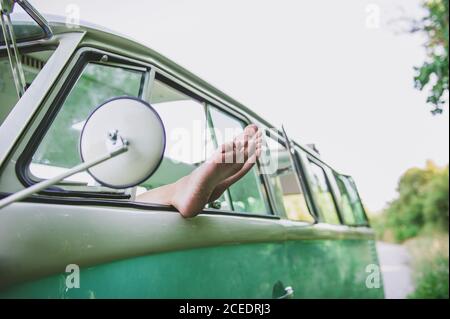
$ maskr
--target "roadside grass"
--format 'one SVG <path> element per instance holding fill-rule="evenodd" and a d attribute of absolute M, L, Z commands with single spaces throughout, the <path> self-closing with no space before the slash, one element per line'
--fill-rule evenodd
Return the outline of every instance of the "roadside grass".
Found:
<path fill-rule="evenodd" d="M 408 296 L 408 298 L 415 299 L 449 299 L 449 234 L 434 234 L 432 235 L 424 235 L 408 240 L 404 243 L 411 255 L 413 262 L 412 266 L 414 272 L 413 279 L 415 283 L 415 291 Z"/>

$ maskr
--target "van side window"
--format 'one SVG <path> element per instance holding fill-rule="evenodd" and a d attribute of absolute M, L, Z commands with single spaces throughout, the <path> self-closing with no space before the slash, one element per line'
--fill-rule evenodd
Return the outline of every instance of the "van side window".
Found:
<path fill-rule="evenodd" d="M 171 82 L 158 74 L 157 77 L 153 82 L 151 93 L 150 104 L 159 114 L 165 127 L 167 142 L 163 160 L 159 168 L 148 180 L 141 184 L 138 188 L 137 195 L 147 190 L 155 188 L 175 182 L 184 176 L 190 174 L 193 170 L 204 162 L 206 158 L 206 123 L 205 104 L 182 92 L 182 88 Z"/>
<path fill-rule="evenodd" d="M 79 138 L 84 124 L 90 113 L 102 103 L 109 99 L 119 96 L 127 96 L 140 97 L 145 76 L 145 71 L 140 71 L 123 67 L 100 64 L 92 62 L 86 65 L 78 79 L 65 99 L 59 111 L 44 136 L 32 158 L 29 169 L 33 176 L 42 179 L 48 179 L 82 162 L 78 149 Z M 71 185 L 90 186 L 98 185 L 88 173 L 83 172 L 68 178 L 66 182 L 72 181 Z"/>
<path fill-rule="evenodd" d="M 270 210 L 266 201 L 266 197 L 259 178 L 258 166 L 254 166 L 244 177 L 230 187 L 228 191 L 228 195 L 231 201 L 232 209 L 236 212 L 240 212 L 262 214 L 267 214 Z M 245 123 L 214 107 L 209 106 L 208 116 L 212 127 L 212 137 L 213 143 L 209 149 L 209 154 L 214 149 L 225 143 L 233 140 L 235 136 L 243 132 Z M 222 198 L 220 203 L 224 204 L 224 198 Z"/>
<path fill-rule="evenodd" d="M 310 169 L 312 174 L 311 183 L 311 187 L 316 204 L 320 215 L 325 223 L 336 224 L 340 224 L 338 214 L 328 180 L 325 173 L 324 169 L 309 158 Z"/>
<path fill-rule="evenodd" d="M 0 52 L 0 126 L 3 122 L 15 105 L 19 99 L 17 93 L 14 83 L 14 79 L 12 74 L 8 56 Z M 28 88 L 42 69 L 54 51 L 50 50 L 43 50 L 21 54 L 21 61 L 23 68 L 26 84 Z"/>
<path fill-rule="evenodd" d="M 334 174 L 335 178 L 339 191 L 339 195 L 338 203 L 340 210 L 342 214 L 343 220 L 346 225 L 356 225 L 355 215 L 352 206 L 349 191 L 348 193 L 347 187 L 344 181 L 344 177 L 335 173 Z"/>
<path fill-rule="evenodd" d="M 295 170 L 292 166 L 290 157 L 287 148 L 270 137 L 267 137 L 266 139 L 270 162 L 270 171 L 268 175 L 276 208 L 279 214 L 283 215 L 292 220 L 310 222 L 314 222 L 314 219 L 310 213 L 307 204 L 304 191 L 299 183 L 297 172 Z"/>
<path fill-rule="evenodd" d="M 352 178 L 348 176 L 340 175 L 335 173 L 336 182 L 337 182 L 339 190 L 341 194 L 341 209 L 345 223 L 349 225 L 367 225 L 367 220 L 366 215 L 354 182 Z"/>

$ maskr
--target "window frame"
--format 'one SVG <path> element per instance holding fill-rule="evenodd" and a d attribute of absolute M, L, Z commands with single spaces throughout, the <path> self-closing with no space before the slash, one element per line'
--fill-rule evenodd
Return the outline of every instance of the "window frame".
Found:
<path fill-rule="evenodd" d="M 367 213 L 362 201 L 358 188 L 352 176 L 344 174 L 340 174 L 336 172 L 336 174 L 344 177 L 348 179 L 351 183 L 357 196 L 359 202 L 361 206 L 362 211 L 364 220 L 365 220 L 364 223 L 360 223 L 350 224 L 345 224 L 346 226 L 353 227 L 370 227 L 370 221 L 367 215 Z M 355 217 L 355 222 L 356 220 L 356 215 L 354 215 Z"/>
<path fill-rule="evenodd" d="M 305 164 L 303 160 L 305 152 L 302 148 L 298 146 L 295 142 L 290 140 L 286 133 L 284 133 L 285 138 L 289 142 L 290 146 L 289 150 L 292 157 L 294 168 L 297 174 L 297 178 L 303 191 L 307 206 L 310 214 L 313 218 L 315 224 L 319 222 L 319 217 L 318 210 L 313 199 L 312 191 L 308 182 L 307 170 Z"/>
<path fill-rule="evenodd" d="M 315 221 L 314 223 L 318 223 L 318 219 L 316 213 L 316 208 L 311 196 L 310 190 L 307 184 L 305 171 L 300 155 L 295 148 L 296 146 L 294 142 L 290 149 L 287 145 L 286 139 L 284 135 L 281 131 L 277 130 L 275 131 L 273 130 L 269 133 L 273 136 L 267 136 L 269 128 L 264 128 L 264 134 L 266 134 L 265 138 L 272 138 L 273 140 L 274 142 L 279 144 L 284 147 L 287 151 L 294 150 L 293 158 L 294 160 L 293 170 L 296 176 L 300 183 L 300 187 L 302 188 L 309 213 Z M 275 198 L 274 191 L 272 187 L 267 174 L 263 173 L 264 178 L 268 189 L 268 195 L 271 206 L 274 214 L 279 216 L 283 219 L 288 220 L 292 222 L 304 223 L 308 223 L 310 222 L 289 219 L 288 216 L 280 215 L 277 207 L 277 202 Z M 275 139 L 272 137 L 277 137 Z"/>
<path fill-rule="evenodd" d="M 340 185 L 339 184 L 338 178 L 343 175 L 338 173 L 334 170 L 331 170 L 330 175 L 330 181 L 333 185 L 333 188 L 335 188 L 335 193 L 336 201 L 339 207 L 340 212 L 342 217 L 342 224 L 348 226 L 354 226 L 354 224 L 348 223 L 346 220 L 345 214 L 343 210 L 342 205 L 343 196 Z M 355 215 L 352 208 L 351 209 L 351 213 L 353 217 L 355 219 Z"/>
<path fill-rule="evenodd" d="M 260 190 L 261 190 L 263 199 L 269 211 L 265 214 L 249 213 L 244 212 L 241 214 L 253 214 L 258 216 L 261 215 L 272 215 L 277 216 L 275 211 L 274 206 L 270 198 L 269 191 L 270 186 L 269 185 L 265 174 L 262 174 L 262 172 L 259 160 L 257 160 L 255 165 L 257 172 L 258 177 L 257 182 L 262 186 Z M 245 126 L 249 125 L 251 123 L 248 118 L 243 115 L 233 115 L 228 111 L 206 100 L 205 102 L 207 121 L 211 121 L 211 124 L 214 130 L 213 120 L 212 120 L 210 110 L 210 106 L 217 109 L 231 118 L 240 122 Z M 232 201 L 232 197 L 229 187 L 225 192 L 225 197 L 234 213 L 239 214 L 239 212 L 234 211 L 234 206 Z"/>
<path fill-rule="evenodd" d="M 213 132 L 207 132 L 207 135 L 208 134 L 215 133 L 214 128 L 214 124 L 211 113 L 211 107 L 215 107 L 209 103 L 205 103 L 205 113 L 207 124 L 206 123 L 207 129 L 210 127 L 213 129 Z M 231 194 L 229 188 L 227 188 L 224 193 L 223 195 L 225 199 L 232 211 L 234 211 L 234 206 L 232 201 Z M 215 145 L 217 145 L 217 138 L 215 134 L 213 134 L 212 138 Z M 207 144 L 205 147 L 205 151 L 207 152 L 207 146 L 208 148 Z M 210 208 L 213 209 L 215 208 Z"/>
<path fill-rule="evenodd" d="M 26 187 L 31 186 L 41 181 L 31 174 L 29 167 L 33 156 L 63 105 L 65 100 L 81 75 L 86 65 L 91 62 L 102 63 L 113 66 L 124 66 L 131 69 L 136 68 L 143 69 L 146 74 L 142 89 L 142 97 L 145 101 L 148 96 L 149 82 L 151 75 L 151 65 L 140 61 L 110 52 L 87 47 L 81 47 L 76 51 L 74 56 L 71 60 L 73 64 L 61 87 L 52 87 L 48 94 L 57 91 L 54 97 L 45 110 L 41 108 L 40 112 L 45 113 L 39 121 L 32 136 L 26 143 L 24 150 L 19 156 L 15 167 L 17 176 L 20 182 Z M 74 197 L 96 198 L 117 199 L 129 199 L 133 196 L 124 192 L 75 190 L 67 190 L 56 186 L 39 192 L 39 194 L 46 195 Z M 108 58 L 108 62 L 102 62 L 102 58 L 106 55 Z"/>
<path fill-rule="evenodd" d="M 253 123 L 247 114 L 241 111 L 236 110 L 229 106 L 208 95 L 206 92 L 203 92 L 191 84 L 186 82 L 160 67 L 154 64 L 148 64 L 151 66 L 150 75 L 151 73 L 149 88 L 152 87 L 152 81 L 156 80 L 167 80 L 167 82 L 163 81 L 166 84 L 201 103 L 205 103 L 205 111 L 208 116 L 208 106 L 216 108 L 231 117 L 240 121 L 246 125 Z M 225 210 L 210 208 L 205 208 L 202 212 L 213 212 L 218 214 L 222 214 L 235 216 L 258 217 L 264 218 L 267 217 L 280 218 L 275 209 L 270 196 L 270 188 L 266 174 L 259 174 L 258 182 L 261 183 L 264 199 L 267 204 L 269 211 L 264 214 L 260 214 L 244 212 L 237 212 L 229 210 Z M 261 173 L 261 167 L 259 161 L 256 163 L 259 173 Z M 150 91 L 148 100 L 150 100 L 151 94 L 151 89 L 149 89 Z M 226 193 L 230 192 L 227 188 Z M 232 207 L 232 203 L 230 203 L 230 207 Z"/>
<path fill-rule="evenodd" d="M 336 199 L 336 195 L 334 187 L 330 182 L 329 171 L 329 167 L 313 156 L 307 153 L 306 158 L 310 163 L 308 163 L 308 172 L 310 176 L 308 180 L 309 186 L 311 187 L 311 191 L 312 199 L 317 210 L 318 215 L 320 223 L 323 223 L 331 225 L 346 225 L 343 221 L 342 215 L 338 204 Z M 318 205 L 316 197 L 312 189 L 311 180 L 313 174 L 311 166 L 311 163 L 315 164 L 323 171 L 326 182 L 331 194 L 333 202 L 339 223 L 340 224 L 333 224 L 325 221 L 323 214 L 319 208 L 318 210 Z"/>
<path fill-rule="evenodd" d="M 212 106 L 229 115 L 240 120 L 247 125 L 256 122 L 250 120 L 251 115 L 241 110 L 236 110 L 237 106 L 228 102 L 223 102 L 221 99 L 213 96 L 205 90 L 200 89 L 203 83 L 192 83 L 172 74 L 171 70 L 167 70 L 162 66 L 155 63 L 150 63 L 151 69 L 150 73 L 154 75 L 150 79 L 149 88 L 153 84 L 150 82 L 155 79 L 157 74 L 160 74 L 177 85 L 184 88 L 188 92 L 187 95 L 196 97 L 201 101 Z M 230 211 L 226 211 L 218 209 L 209 208 L 202 210 L 205 212 L 214 212 L 219 214 L 223 214 L 235 216 L 240 216 L 270 218 L 280 219 L 274 207 L 274 202 L 272 201 L 268 177 L 263 172 L 260 176 L 259 181 L 263 186 L 265 199 L 268 205 L 269 211 L 267 214 L 260 214 Z M 256 121 L 260 128 L 267 128 L 266 123 L 262 123 L 257 118 Z M 261 173 L 261 167 L 259 161 L 257 161 L 258 169 Z"/>
<path fill-rule="evenodd" d="M 300 146 L 293 142 L 293 146 L 292 148 L 294 152 L 294 157 L 297 162 L 298 169 L 298 173 L 300 177 L 300 181 L 304 190 L 307 195 L 307 202 L 310 212 L 313 216 L 317 224 L 320 220 L 320 214 L 315 202 L 313 192 L 309 180 L 308 169 L 305 163 L 305 159 L 308 155 Z"/>

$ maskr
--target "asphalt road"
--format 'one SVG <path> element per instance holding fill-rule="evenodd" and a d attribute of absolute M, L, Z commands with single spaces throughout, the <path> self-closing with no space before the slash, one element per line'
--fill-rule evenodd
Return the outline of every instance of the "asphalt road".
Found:
<path fill-rule="evenodd" d="M 377 242 L 377 249 L 383 278 L 385 294 L 385 298 L 390 299 L 402 299 L 406 298 L 408 294 L 414 291 L 412 276 L 411 262 L 411 258 L 405 246 L 381 242 Z"/>

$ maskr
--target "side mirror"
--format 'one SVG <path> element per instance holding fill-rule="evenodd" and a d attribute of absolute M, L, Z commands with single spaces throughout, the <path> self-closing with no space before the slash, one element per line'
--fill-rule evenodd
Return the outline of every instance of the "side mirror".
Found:
<path fill-rule="evenodd" d="M 128 97 L 119 97 L 105 102 L 91 113 L 82 129 L 80 141 L 80 154 L 83 162 L 90 162 L 104 154 L 110 152 L 114 145 L 126 144 L 127 150 L 124 154 L 88 169 L 88 173 L 98 182 L 107 187 L 119 189 L 133 187 L 140 184 L 149 178 L 157 169 L 162 161 L 166 143 L 166 137 L 163 123 L 156 111 L 148 104 L 141 100 Z"/>
<path fill-rule="evenodd" d="M 136 186 L 148 179 L 158 168 L 163 159 L 166 143 L 166 136 L 164 126 L 157 112 L 147 103 L 139 99 L 130 97 L 119 97 L 107 101 L 100 105 L 90 114 L 82 130 L 79 147 L 80 153 L 83 163 L 55 177 L 43 181 L 3 199 L 0 203 L 0 209 L 14 202 L 18 201 L 59 182 L 68 177 L 85 170 L 99 183 L 110 188 L 127 188 Z"/>

